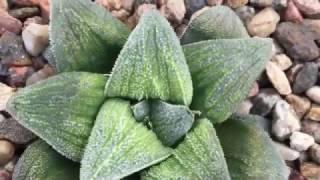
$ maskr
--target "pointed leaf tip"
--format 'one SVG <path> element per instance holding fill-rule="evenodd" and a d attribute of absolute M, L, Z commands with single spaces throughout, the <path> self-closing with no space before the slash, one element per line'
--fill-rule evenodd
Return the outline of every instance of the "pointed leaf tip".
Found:
<path fill-rule="evenodd" d="M 181 44 L 187 44 L 191 43 L 205 40 L 218 39 L 222 39 L 245 38 L 249 38 L 247 31 L 239 17 L 238 17 L 233 10 L 226 6 L 216 6 L 209 8 L 197 16 L 192 18 L 189 23 L 188 26 L 181 39 Z"/>
<path fill-rule="evenodd" d="M 169 148 L 164 147 L 153 132 L 149 130 L 141 123 L 136 122 L 133 116 L 129 101 L 118 99 L 109 99 L 104 103 L 99 112 L 87 146 L 82 161 L 80 176 L 82 180 L 115 179 L 120 179 L 146 168 L 163 160 L 170 156 L 173 151 Z"/>
<path fill-rule="evenodd" d="M 59 72 L 74 71 L 81 71 L 105 73 L 109 72 L 112 69 L 114 62 L 118 55 L 129 34 L 128 28 L 121 22 L 115 18 L 107 11 L 102 7 L 88 0 L 77 0 L 73 1 L 67 0 L 53 0 L 51 3 L 50 40 L 55 59 L 56 67 Z"/>
<path fill-rule="evenodd" d="M 184 46 L 185 55 L 189 66 L 193 81 L 194 89 L 194 95 L 191 107 L 196 110 L 200 110 L 203 116 L 208 118 L 214 123 L 218 123 L 227 119 L 233 112 L 240 103 L 247 95 L 253 83 L 263 70 L 267 61 L 270 59 L 272 46 L 270 40 L 261 38 L 250 38 L 246 39 L 226 39 L 205 41 L 189 44 Z"/>
<path fill-rule="evenodd" d="M 108 97 L 120 97 L 127 98 L 139 101 L 143 99 L 158 99 L 176 104 L 190 105 L 192 97 L 192 82 L 188 67 L 186 63 L 184 55 L 178 39 L 167 21 L 156 11 L 151 10 L 146 13 L 144 13 L 139 23 L 130 36 L 119 56 L 117 60 L 110 79 L 106 85 L 106 93 Z"/>
<path fill-rule="evenodd" d="M 89 137 L 95 118 L 100 106 L 105 99 L 103 91 L 107 78 L 102 75 L 90 73 L 73 72 L 63 73 L 22 89 L 11 99 L 7 105 L 7 110 L 17 121 L 43 139 L 55 149 L 62 154 L 75 161 L 80 161 L 85 146 Z"/>
<path fill-rule="evenodd" d="M 213 178 L 217 180 L 230 180 L 230 178 L 223 152 L 216 134 L 215 130 L 210 122 L 206 119 L 200 119 L 195 122 L 195 126 L 186 136 L 183 142 L 182 141 L 174 151 L 173 155 L 158 165 L 154 166 L 147 170 L 142 173 L 142 180 L 174 179 L 185 179 L 189 180 L 198 179 L 211 179 Z"/>

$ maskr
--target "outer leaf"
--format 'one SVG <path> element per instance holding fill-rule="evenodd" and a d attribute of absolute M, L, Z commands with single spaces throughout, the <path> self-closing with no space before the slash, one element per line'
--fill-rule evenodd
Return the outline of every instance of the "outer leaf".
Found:
<path fill-rule="evenodd" d="M 161 99 L 161 100 L 179 104 L 190 105 L 192 98 L 192 83 L 190 74 L 179 42 L 174 32 L 167 21 L 157 12 L 151 10 L 142 16 L 139 23 L 135 29 L 131 34 L 116 62 L 113 72 L 106 86 L 106 93 L 108 97 L 123 97 L 136 100 L 149 99 Z"/>
<path fill-rule="evenodd" d="M 75 161 L 80 161 L 94 122 L 95 118 L 100 106 L 103 102 L 105 98 L 103 94 L 104 86 L 106 82 L 107 78 L 102 75 L 87 73 L 74 72 L 70 73 L 63 73 L 61 74 L 35 84 L 19 91 L 9 102 L 7 106 L 8 111 L 23 125 L 32 131 L 43 139 L 55 149 L 62 154 Z"/>
<path fill-rule="evenodd" d="M 174 105 L 161 101 L 153 101 L 151 104 L 150 121 L 152 126 L 152 130 L 156 133 L 158 138 L 160 139 L 163 144 L 167 146 L 171 146 L 175 144 L 189 131 L 193 124 L 194 120 L 194 115 L 188 107 L 181 105 Z"/>
<path fill-rule="evenodd" d="M 65 158 L 52 149 L 49 145 L 48 145 L 43 141 L 39 140 L 28 146 L 28 147 L 23 154 L 15 167 L 13 174 L 13 179 L 16 180 L 58 180 L 56 179 L 63 180 L 75 180 L 79 179 L 79 173 L 80 165 L 69 160 Z"/>
<path fill-rule="evenodd" d="M 253 82 L 257 78 L 264 68 L 266 63 L 269 59 L 271 54 L 271 41 L 258 38 L 252 38 L 250 39 L 235 39 L 213 40 L 195 43 L 184 46 L 184 50 L 193 80 L 194 88 L 194 95 L 191 107 L 201 111 L 203 116 L 207 117 L 214 123 L 218 123 L 227 119 L 232 113 L 238 104 L 246 97 Z"/>
<path fill-rule="evenodd" d="M 253 122 L 241 120 L 234 116 L 224 123 L 218 126 L 217 127 L 217 133 L 224 151 L 227 162 L 232 179 L 237 180 L 287 180 L 287 170 L 285 165 L 267 133 L 266 133 Z"/>
<path fill-rule="evenodd" d="M 136 122 L 132 114 L 129 101 L 118 99 L 111 99 L 106 101 L 100 110 L 94 127 L 87 146 L 85 152 L 80 173 L 80 178 L 83 180 L 108 179 L 120 179 L 166 159 L 173 151 L 169 148 L 164 147 L 153 132 L 149 130 L 141 123 Z"/>
<path fill-rule="evenodd" d="M 168 179 L 199 180 L 215 179 L 216 180 L 230 180 L 230 178 L 226 163 L 220 143 L 216 135 L 216 133 L 211 123 L 206 119 L 202 119 L 197 121 L 194 129 L 186 135 L 185 139 L 175 150 L 173 156 L 156 166 L 151 167 L 148 171 L 143 173 L 142 178 L 144 180 L 152 179 L 156 180 L 161 179 Z"/>
<path fill-rule="evenodd" d="M 191 20 L 186 30 L 181 39 L 181 44 L 186 44 L 200 41 L 204 40 L 217 39 L 221 39 L 244 38 L 248 38 L 249 36 L 246 29 L 243 24 L 239 17 L 235 14 L 233 10 L 226 6 L 214 6 L 207 10 L 206 10 L 198 16 L 192 19 Z"/>
<path fill-rule="evenodd" d="M 71 71 L 107 72 L 112 68 L 113 64 L 119 53 L 129 34 L 129 30 L 120 21 L 116 19 L 102 7 L 88 0 L 53 0 L 51 3 L 51 12 L 50 37 L 58 72 Z"/>

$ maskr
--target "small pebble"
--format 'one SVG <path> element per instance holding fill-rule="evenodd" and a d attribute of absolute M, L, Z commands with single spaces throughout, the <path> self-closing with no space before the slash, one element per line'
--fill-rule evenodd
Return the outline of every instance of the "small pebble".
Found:
<path fill-rule="evenodd" d="M 24 21 L 23 28 L 23 30 L 27 27 L 32 23 L 39 24 L 43 24 L 43 19 L 39 16 L 33 16 L 35 17 L 28 18 Z"/>
<path fill-rule="evenodd" d="M 305 63 L 302 69 L 298 72 L 295 80 L 293 86 L 293 92 L 298 94 L 306 91 L 312 87 L 313 86 L 314 86 L 317 81 L 318 72 L 318 68 L 316 64 L 312 62 L 308 63 Z"/>
<path fill-rule="evenodd" d="M 319 55 L 319 50 L 315 42 L 314 41 L 314 36 L 311 30 L 304 26 L 303 25 L 290 22 L 283 22 L 278 25 L 274 34 L 274 36 L 277 40 L 285 49 L 288 55 L 295 60 L 306 61 L 310 61 L 315 59 L 320 56 Z"/>
<path fill-rule="evenodd" d="M 0 9 L 4 10 L 8 10 L 8 4 L 7 0 L 0 0 Z"/>
<path fill-rule="evenodd" d="M 290 146 L 291 148 L 296 150 L 300 152 L 306 150 L 315 143 L 315 141 L 313 137 L 307 134 L 300 132 L 293 132 L 291 136 L 290 137 Z"/>
<path fill-rule="evenodd" d="M 49 65 L 45 65 L 44 68 L 31 75 L 26 81 L 26 86 L 28 86 L 40 81 L 47 79 L 49 77 L 54 75 L 55 74 L 55 70 L 50 66 Z"/>
<path fill-rule="evenodd" d="M 303 68 L 303 64 L 296 64 L 290 68 L 286 73 L 288 79 L 290 83 L 294 83 L 295 80 L 297 75 L 301 70 Z"/>
<path fill-rule="evenodd" d="M 9 31 L 15 33 L 15 34 L 19 34 L 21 32 L 22 26 L 22 22 L 17 19 L 9 15 L 6 10 L 0 9 L 0 35 L 2 35 L 5 31 Z"/>
<path fill-rule="evenodd" d="M 314 102 L 318 104 L 320 104 L 320 86 L 314 86 L 312 87 L 306 91 L 306 95 Z"/>
<path fill-rule="evenodd" d="M 311 107 L 311 103 L 309 99 L 307 98 L 298 96 L 294 94 L 289 94 L 291 95 L 286 96 L 286 101 L 292 106 L 296 113 L 300 120 L 307 112 L 308 112 Z"/>
<path fill-rule="evenodd" d="M 275 39 L 272 39 L 272 55 L 274 56 L 280 54 L 284 54 L 284 50 L 283 49 Z"/>
<path fill-rule="evenodd" d="M 186 13 L 186 9 L 185 5 L 184 0 L 167 0 L 165 4 L 160 8 L 160 14 L 161 14 L 168 19 L 167 20 L 176 26 L 182 23 L 183 20 Z"/>
<path fill-rule="evenodd" d="M 242 114 L 248 114 L 250 113 L 250 109 L 251 109 L 253 105 L 251 101 L 250 100 L 246 100 L 242 102 L 241 102 L 236 111 L 237 113 Z"/>
<path fill-rule="evenodd" d="M 315 121 L 309 120 L 303 120 L 302 123 L 302 127 L 301 131 L 310 135 L 314 137 L 315 141 L 318 143 L 320 143 L 320 123 Z"/>
<path fill-rule="evenodd" d="M 279 21 L 280 21 L 280 17 L 277 12 L 273 10 L 274 9 L 268 7 L 264 9 L 258 13 L 249 21 L 248 20 L 247 27 L 248 31 L 252 37 L 253 36 L 266 37 L 273 33 L 276 29 L 276 27 Z"/>
<path fill-rule="evenodd" d="M 282 100 L 281 100 L 277 102 L 273 111 L 272 130 L 272 132 L 277 139 L 281 141 L 286 140 L 293 132 L 298 131 L 301 129 L 301 125 L 299 120 L 297 116 L 292 108 L 286 101 Z"/>
<path fill-rule="evenodd" d="M 254 17 L 255 13 L 255 9 L 253 7 L 249 6 L 242 6 L 242 7 L 235 9 L 235 12 L 240 18 L 243 22 L 243 23 L 247 23 L 248 22 Z"/>
<path fill-rule="evenodd" d="M 320 146 L 319 144 L 315 144 L 313 145 L 312 145 L 309 151 L 309 154 L 312 160 L 317 163 L 320 164 Z"/>
<path fill-rule="evenodd" d="M 22 32 L 22 36 L 24 44 L 26 49 L 30 54 L 34 56 L 38 56 L 41 52 L 45 50 L 49 43 L 49 32 L 48 25 L 41 25 L 33 23 L 32 23 Z"/>
<path fill-rule="evenodd" d="M 185 0 L 186 12 L 186 17 L 189 18 L 197 11 L 201 9 L 206 6 L 207 3 L 206 0 Z"/>
<path fill-rule="evenodd" d="M 277 150 L 281 155 L 281 158 L 282 156 L 283 160 L 288 161 L 293 161 L 299 158 L 300 154 L 299 152 L 292 149 L 283 144 L 276 142 L 274 142 L 274 144 Z"/>
<path fill-rule="evenodd" d="M 292 91 L 288 80 L 284 72 L 274 63 L 269 61 L 266 66 L 266 73 L 269 79 L 273 85 L 276 90 L 282 95 L 286 95 L 291 94 Z"/>
<path fill-rule="evenodd" d="M 274 0 L 250 0 L 250 5 L 257 7 L 268 7 L 272 5 L 273 1 Z"/>
<path fill-rule="evenodd" d="M 314 37 L 316 40 L 320 40 L 320 19 L 304 19 L 302 23 L 305 27 L 306 27 L 313 33 Z"/>
<path fill-rule="evenodd" d="M 11 142 L 4 140 L 0 140 L 0 166 L 2 166 L 8 163 L 13 157 L 15 152 L 15 148 L 13 144 Z"/>
<path fill-rule="evenodd" d="M 21 8 L 15 9 L 9 11 L 9 13 L 12 17 L 23 20 L 30 17 L 36 16 L 40 14 L 40 12 L 39 8 L 35 7 L 25 7 Z"/>
<path fill-rule="evenodd" d="M 12 178 L 11 179 L 11 174 L 5 170 L 0 170 L 0 180 L 11 180 Z"/>
<path fill-rule="evenodd" d="M 298 9 L 292 1 L 293 0 L 289 0 L 288 4 L 283 14 L 283 19 L 286 21 L 290 21 L 295 23 L 299 23 L 303 21 L 303 17 L 299 10 Z"/>
<path fill-rule="evenodd" d="M 308 162 L 304 162 L 304 164 L 303 162 L 300 169 L 301 169 L 302 174 L 306 179 L 303 180 L 319 180 L 320 174 L 320 166 L 316 164 Z"/>
<path fill-rule="evenodd" d="M 265 116 L 270 113 L 275 104 L 280 100 L 281 100 L 281 98 L 277 92 L 274 89 L 268 88 L 264 89 L 261 89 L 258 95 L 254 97 L 253 101 L 253 105 L 251 109 L 250 108 L 250 113 L 262 116 Z"/>
<path fill-rule="evenodd" d="M 0 82 L 0 111 L 4 111 L 6 109 L 6 105 L 8 101 L 15 93 L 15 89 L 8 86 L 7 85 Z"/>
<path fill-rule="evenodd" d="M 274 55 L 271 61 L 277 65 L 282 71 L 284 71 L 290 68 L 292 65 L 293 64 L 291 60 L 287 55 L 283 54 L 276 54 L 278 55 Z"/>
<path fill-rule="evenodd" d="M 23 87 L 25 84 L 27 78 L 35 72 L 34 68 L 32 66 L 28 66 L 18 67 L 13 66 L 9 68 L 9 77 L 7 79 L 8 84 L 12 87 Z"/>
<path fill-rule="evenodd" d="M 319 121 L 320 123 L 320 105 L 314 104 L 313 103 L 309 112 L 306 116 L 306 118 L 314 121 Z"/>
<path fill-rule="evenodd" d="M 207 0 L 207 4 L 210 6 L 212 6 L 221 5 L 223 2 L 223 0 Z"/>
<path fill-rule="evenodd" d="M 250 90 L 248 97 L 252 97 L 256 96 L 259 92 L 259 86 L 257 82 L 254 82 Z"/>
<path fill-rule="evenodd" d="M 21 125 L 15 120 L 12 118 L 4 118 L 0 113 L 0 139 L 5 139 L 9 140 L 14 143 L 20 145 L 25 145 L 27 144 L 36 138 L 36 136 L 30 131 Z"/>
<path fill-rule="evenodd" d="M 249 0 L 225 0 L 227 5 L 230 6 L 230 7 L 235 9 L 236 8 L 242 7 L 243 6 L 247 4 Z"/>
<path fill-rule="evenodd" d="M 301 12 L 307 16 L 314 17 L 319 17 L 320 13 L 320 2 L 317 0 L 293 0 L 293 1 L 297 7 Z"/>
<path fill-rule="evenodd" d="M 127 19 L 129 18 L 130 14 L 129 12 L 123 9 L 119 9 L 121 10 L 115 10 L 111 11 L 112 16 L 120 20 L 125 23 L 126 23 Z"/>

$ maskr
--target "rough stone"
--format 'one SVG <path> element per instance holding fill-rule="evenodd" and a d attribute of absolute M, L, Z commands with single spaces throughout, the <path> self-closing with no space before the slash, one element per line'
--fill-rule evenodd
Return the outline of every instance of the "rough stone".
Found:
<path fill-rule="evenodd" d="M 197 11 L 201 9 L 206 6 L 207 3 L 206 0 L 185 0 L 186 12 L 187 10 L 186 15 L 186 17 L 190 18 L 191 16 L 192 15 Z"/>
<path fill-rule="evenodd" d="M 320 105 L 314 104 L 313 103 L 309 112 L 306 116 L 306 118 L 314 121 L 320 121 Z"/>
<path fill-rule="evenodd" d="M 274 9 L 268 7 L 264 9 L 258 13 L 249 21 L 248 20 L 247 26 L 248 32 L 253 36 L 266 37 L 273 33 L 276 29 L 277 24 L 280 20 L 280 17 L 277 12 L 273 10 Z"/>
<path fill-rule="evenodd" d="M 185 5 L 184 0 L 167 0 L 166 4 L 161 7 L 160 9 L 160 13 L 169 20 L 172 24 L 177 25 L 181 24 L 186 13 L 186 9 Z"/>
<path fill-rule="evenodd" d="M 111 11 L 111 14 L 118 19 L 125 23 L 126 23 L 130 15 L 131 14 L 127 11 L 123 9 L 119 9 L 121 10 L 115 10 Z"/>
<path fill-rule="evenodd" d="M 0 180 L 12 180 L 11 174 L 5 170 L 0 170 Z"/>
<path fill-rule="evenodd" d="M 28 18 L 24 21 L 23 28 L 23 30 L 27 27 L 32 23 L 39 24 L 43 24 L 43 19 L 39 16 L 33 16 L 35 17 Z"/>
<path fill-rule="evenodd" d="M 4 118 L 0 113 L 0 139 L 6 139 L 16 144 L 25 145 L 37 137 L 32 133 L 32 132 L 25 128 L 12 118 Z"/>
<path fill-rule="evenodd" d="M 27 52 L 25 51 L 23 43 L 22 38 L 13 33 L 7 31 L 1 36 L 0 41 L 0 55 L 1 63 L 10 66 L 25 66 L 33 64 Z"/>
<path fill-rule="evenodd" d="M 11 142 L 4 140 L 0 140 L 0 165 L 2 166 L 6 164 L 13 158 L 15 151 L 15 147 Z"/>
<path fill-rule="evenodd" d="M 299 10 L 304 14 L 308 16 L 319 16 L 320 14 L 320 2 L 317 0 L 293 0 L 293 1 Z"/>
<path fill-rule="evenodd" d="M 49 65 L 45 65 L 44 68 L 31 75 L 26 81 L 26 85 L 28 86 L 40 81 L 43 80 L 47 79 L 49 77 L 54 75 L 55 74 L 55 70 L 50 66 Z"/>
<path fill-rule="evenodd" d="M 255 115 L 265 116 L 270 113 L 275 104 L 280 100 L 281 100 L 281 98 L 277 92 L 273 89 L 269 88 L 265 89 L 261 89 L 258 95 L 254 97 L 253 101 L 253 105 L 250 111 L 251 114 L 257 114 Z"/>
<path fill-rule="evenodd" d="M 302 25 L 293 23 L 291 22 L 281 22 L 277 27 L 275 33 L 275 37 L 278 41 L 286 50 L 286 51 L 290 57 L 296 60 L 307 61 L 313 60 L 317 58 L 319 55 L 319 51 L 317 46 L 315 42 L 314 41 L 314 37 L 313 33 L 309 29 Z"/>
<path fill-rule="evenodd" d="M 232 8 L 237 8 L 241 7 L 245 5 L 250 1 L 248 0 L 226 0 L 226 4 Z"/>
<path fill-rule="evenodd" d="M 250 100 L 246 100 L 242 102 L 241 102 L 236 111 L 237 113 L 242 114 L 249 114 L 250 112 L 250 110 L 253 106 L 252 102 Z"/>
<path fill-rule="evenodd" d="M 314 35 L 314 39 L 319 40 L 320 40 L 320 20 L 318 19 L 304 19 L 302 23 L 303 23 L 303 25 L 309 29 L 313 34 Z"/>
<path fill-rule="evenodd" d="M 267 7 L 272 6 L 273 2 L 273 0 L 250 0 L 250 5 L 257 7 Z"/>
<path fill-rule="evenodd" d="M 283 54 L 278 54 L 273 56 L 271 61 L 277 65 L 282 71 L 284 71 L 290 68 L 292 65 L 293 64 L 291 60 L 287 55 Z"/>
<path fill-rule="evenodd" d="M 320 174 L 320 166 L 316 164 L 308 162 L 304 162 L 301 166 L 301 169 L 300 167 L 303 176 L 307 179 L 305 180 L 319 180 Z"/>
<path fill-rule="evenodd" d="M 223 2 L 223 0 L 207 0 L 207 4 L 210 6 L 212 6 L 221 5 Z"/>
<path fill-rule="evenodd" d="M 1 9 L 0 10 L 0 35 L 2 35 L 5 31 L 9 31 L 17 34 L 21 32 L 22 26 L 22 22 L 17 19 L 9 15 L 5 10 Z"/>
<path fill-rule="evenodd" d="M 314 102 L 318 104 L 320 104 L 320 86 L 314 86 L 312 87 L 306 91 L 306 95 Z"/>
<path fill-rule="evenodd" d="M 20 8 L 14 9 L 9 11 L 9 13 L 12 17 L 23 20 L 30 17 L 36 16 L 40 14 L 40 12 L 39 8 L 35 7 L 22 7 L 24 8 Z"/>
<path fill-rule="evenodd" d="M 300 72 L 298 72 L 295 80 L 293 86 L 293 92 L 298 94 L 306 91 L 312 87 L 313 86 L 314 86 L 317 81 L 318 72 L 318 68 L 316 64 L 312 62 L 308 62 L 310 63 L 305 63 L 303 67 Z"/>
<path fill-rule="evenodd" d="M 299 158 L 300 154 L 299 152 L 292 149 L 283 144 L 276 142 L 274 142 L 274 144 L 276 148 L 281 155 L 284 160 L 287 161 L 293 161 Z"/>
<path fill-rule="evenodd" d="M 309 154 L 312 160 L 317 163 L 320 164 L 320 146 L 319 144 L 315 144 L 313 145 L 312 145 L 309 151 Z"/>
<path fill-rule="evenodd" d="M 259 92 L 259 86 L 257 82 L 254 82 L 250 90 L 248 97 L 252 97 L 256 96 Z"/>
<path fill-rule="evenodd" d="M 293 84 L 295 80 L 297 75 L 301 70 L 303 68 L 303 64 L 296 64 L 292 66 L 286 73 L 287 77 L 289 81 L 289 82 Z"/>
<path fill-rule="evenodd" d="M 285 10 L 284 9 L 283 18 L 285 21 L 290 21 L 295 23 L 299 23 L 303 21 L 303 17 L 302 15 L 294 3 L 290 0 L 288 3 L 288 4 Z"/>
<path fill-rule="evenodd" d="M 9 75 L 7 79 L 9 85 L 13 87 L 23 87 L 25 84 L 27 78 L 35 72 L 34 68 L 32 66 L 28 66 L 18 67 L 13 66 L 9 68 Z"/>
<path fill-rule="evenodd" d="M 298 96 L 294 94 L 289 94 L 291 95 L 286 96 L 286 101 L 292 106 L 296 113 L 300 120 L 307 112 L 308 112 L 311 106 L 311 103 L 309 99 L 307 98 Z"/>
<path fill-rule="evenodd" d="M 38 56 L 41 52 L 45 50 L 49 43 L 49 29 L 48 25 L 41 25 L 33 23 L 32 22 L 22 33 L 22 35 L 23 41 L 27 51 L 32 55 L 34 56 Z"/>
<path fill-rule="evenodd" d="M 242 6 L 242 7 L 235 9 L 235 12 L 245 24 L 247 23 L 254 17 L 255 13 L 255 9 L 253 7 L 249 6 Z"/>
<path fill-rule="evenodd" d="M 293 132 L 298 131 L 301 129 L 301 125 L 299 120 L 297 116 L 292 108 L 286 101 L 282 100 L 281 100 L 276 103 L 273 113 L 272 128 L 272 132 L 277 139 L 281 141 L 282 141 L 288 138 Z"/>
<path fill-rule="evenodd" d="M 7 0 L 0 0 L 0 9 L 4 10 L 8 10 L 8 6 L 9 8 Z"/>
<path fill-rule="evenodd" d="M 48 0 L 11 0 L 13 4 L 20 6 L 39 6 L 41 11 L 42 17 L 46 23 L 47 21 L 48 23 L 50 11 L 50 1 Z"/>
<path fill-rule="evenodd" d="M 272 39 L 272 55 L 274 56 L 280 54 L 284 54 L 284 50 L 283 49 L 275 39 Z"/>
<path fill-rule="evenodd" d="M 315 143 L 315 141 L 313 137 L 307 134 L 300 132 L 293 132 L 291 136 L 290 137 L 290 146 L 291 148 L 296 150 L 300 152 L 306 150 Z"/>
<path fill-rule="evenodd" d="M 0 82 L 0 111 L 1 111 L 5 110 L 7 102 L 14 94 L 15 93 L 15 89 L 8 86 L 7 85 Z"/>
<path fill-rule="evenodd" d="M 282 95 L 286 95 L 291 94 L 292 90 L 291 89 L 290 84 L 284 72 L 274 63 L 270 61 L 269 61 L 266 66 L 266 73 L 269 79 L 273 85 L 276 90 Z"/>
<path fill-rule="evenodd" d="M 314 137 L 314 138 L 317 143 L 320 143 L 320 123 L 318 122 L 317 122 L 310 120 L 303 120 L 302 123 L 302 127 L 301 131 L 310 135 Z"/>

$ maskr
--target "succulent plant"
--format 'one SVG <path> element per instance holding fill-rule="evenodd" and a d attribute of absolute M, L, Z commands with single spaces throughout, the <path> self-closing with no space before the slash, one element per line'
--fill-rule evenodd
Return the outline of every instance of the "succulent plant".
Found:
<path fill-rule="evenodd" d="M 126 26 L 114 18 L 101 7 L 88 0 L 76 0 L 72 1 L 56 0 L 51 2 L 50 47 L 51 56 L 50 61 L 60 74 L 22 89 L 9 101 L 7 108 L 12 116 L 42 139 L 29 146 L 20 159 L 13 175 L 16 180 L 34 180 L 53 179 L 66 180 L 131 179 L 209 179 L 226 180 L 230 179 L 241 180 L 285 180 L 287 175 L 287 168 L 274 147 L 270 138 L 256 122 L 256 117 L 248 115 L 232 115 L 238 105 L 247 95 L 252 84 L 262 71 L 271 54 L 271 43 L 269 39 L 250 38 L 238 17 L 228 7 L 218 6 L 209 9 L 191 20 L 180 41 L 167 21 L 155 9 L 144 13 L 135 29 L 130 33 Z"/>

